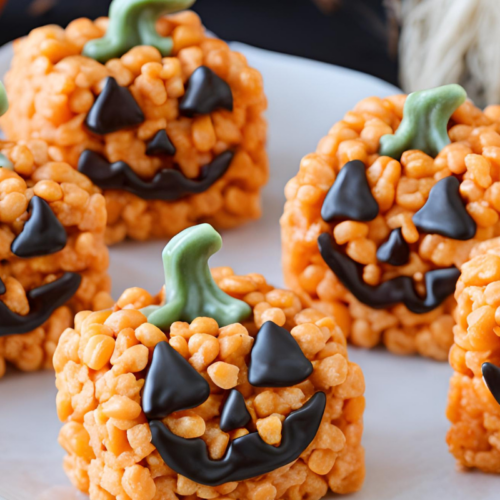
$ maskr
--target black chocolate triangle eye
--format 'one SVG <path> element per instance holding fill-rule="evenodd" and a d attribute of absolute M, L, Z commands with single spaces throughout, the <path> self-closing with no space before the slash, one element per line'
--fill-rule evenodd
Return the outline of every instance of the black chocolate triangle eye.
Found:
<path fill-rule="evenodd" d="M 401 228 L 397 228 L 391 232 L 387 241 L 380 246 L 377 252 L 377 260 L 394 266 L 400 266 L 404 265 L 408 262 L 410 253 L 410 248 L 402 234 Z"/>
<path fill-rule="evenodd" d="M 247 408 L 242 394 L 234 388 L 229 394 L 222 411 L 220 419 L 220 429 L 225 432 L 228 432 L 232 430 L 246 426 L 251 420 L 251 416 Z"/>
<path fill-rule="evenodd" d="M 493 364 L 488 362 L 482 364 L 482 373 L 484 381 L 486 385 L 497 402 L 500 404 L 500 368 Z"/>
<path fill-rule="evenodd" d="M 206 380 L 176 351 L 166 342 L 160 342 L 154 349 L 152 361 L 146 379 L 142 399 L 142 404 L 144 412 L 149 419 L 161 419 L 176 411 L 193 408 L 203 403 L 210 394 L 210 387 Z"/>
<path fill-rule="evenodd" d="M 438 234 L 442 236 L 458 240 L 468 240 L 474 237 L 476 233 L 476 224 L 472 218 L 468 213 L 459 192 L 460 183 L 457 178 L 451 176 L 443 179 L 436 183 L 432 188 L 429 194 L 429 198 L 425 204 L 413 217 L 413 222 L 419 231 L 431 234 Z"/>
<path fill-rule="evenodd" d="M 167 155 L 171 156 L 175 155 L 176 151 L 175 147 L 170 140 L 166 132 L 166 130 L 162 129 L 156 133 L 154 137 L 147 145 L 146 151 L 146 155 L 150 156 L 161 155 Z"/>
<path fill-rule="evenodd" d="M 257 387 L 286 387 L 295 385 L 307 379 L 313 370 L 312 363 L 306 358 L 297 342 L 287 330 L 268 320 L 261 328 L 258 333 L 252 350 L 248 373 L 248 379 L 251 384 Z"/>
<path fill-rule="evenodd" d="M 86 125 L 94 134 L 102 135 L 114 132 L 141 124 L 145 119 L 144 114 L 132 95 L 128 88 L 120 86 L 113 77 L 107 77 L 104 87 L 88 114 L 86 120 Z"/>
<path fill-rule="evenodd" d="M 185 116 L 192 117 L 196 115 L 205 115 L 221 108 L 233 111 L 233 98 L 230 86 L 210 69 L 202 65 L 193 72 L 187 83 L 187 90 L 179 105 L 180 112 Z"/>
<path fill-rule="evenodd" d="M 357 221 L 371 221 L 379 214 L 379 208 L 377 203 L 373 196 L 367 181 L 365 166 L 360 160 L 353 160 L 344 165 L 340 171 L 333 185 L 330 189 L 324 201 L 321 212 L 321 216 L 325 222 L 331 222 L 337 219 L 345 219 Z"/>
<path fill-rule="evenodd" d="M 52 254 L 61 250 L 66 246 L 67 238 L 66 231 L 49 206 L 46 201 L 36 196 L 31 199 L 29 206 L 29 210 L 31 214 L 29 219 L 24 225 L 22 232 L 12 241 L 11 250 L 17 257 L 27 258 Z"/>

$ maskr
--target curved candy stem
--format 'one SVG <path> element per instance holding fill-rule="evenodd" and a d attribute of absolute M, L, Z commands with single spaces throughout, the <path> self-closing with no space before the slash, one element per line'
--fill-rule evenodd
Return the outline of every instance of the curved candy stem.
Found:
<path fill-rule="evenodd" d="M 405 103 L 402 122 L 394 135 L 385 135 L 380 140 L 379 154 L 399 160 L 405 150 L 418 149 L 433 157 L 437 156 L 442 149 L 451 142 L 448 135 L 447 126 L 452 113 L 466 100 L 467 95 L 465 90 L 460 85 L 451 84 L 432 89 L 415 92 L 409 95 Z"/>
<path fill-rule="evenodd" d="M 214 318 L 221 327 L 242 321 L 248 317 L 252 311 L 249 305 L 244 302 L 229 296 L 218 287 L 212 278 L 208 264 L 208 259 L 222 247 L 222 241 L 220 235 L 208 224 L 202 224 L 183 231 L 173 238 L 165 248 L 162 255 L 165 275 L 166 289 L 166 304 L 162 306 L 150 306 L 141 311 L 147 316 L 149 322 L 162 329 L 167 329 L 176 321 L 185 321 L 190 322 L 201 316 Z"/>
<path fill-rule="evenodd" d="M 189 8 L 196 0 L 113 0 L 109 12 L 109 23 L 106 35 L 102 38 L 89 41 L 84 47 L 83 55 L 104 63 L 113 58 L 120 57 L 134 47 L 141 45 L 148 45 L 156 47 L 163 56 L 169 56 L 173 47 L 172 37 L 161 37 L 156 30 L 156 20 L 161 16 Z"/>

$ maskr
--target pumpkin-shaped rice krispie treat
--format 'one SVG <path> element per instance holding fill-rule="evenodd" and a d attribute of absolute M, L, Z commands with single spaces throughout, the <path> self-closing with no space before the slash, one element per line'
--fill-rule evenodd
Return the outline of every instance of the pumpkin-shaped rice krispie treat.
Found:
<path fill-rule="evenodd" d="M 108 213 L 107 241 L 113 243 L 128 237 L 140 240 L 157 237 L 169 237 L 203 220 L 224 229 L 260 217 L 260 190 L 268 178 L 268 162 L 265 150 L 266 124 L 263 114 L 267 106 L 261 74 L 248 65 L 244 56 L 231 50 L 226 43 L 209 35 L 194 12 L 188 11 L 167 15 L 192 5 L 195 0 L 113 0 L 108 18 L 74 20 L 66 29 L 51 25 L 35 29 L 26 37 L 15 42 L 12 67 L 5 79 L 13 107 L 0 123 L 9 140 L 42 139 L 48 141 L 50 160 L 68 162 L 104 190 Z"/>
<path fill-rule="evenodd" d="M 392 352 L 404 355 L 415 353 L 445 361 L 453 341 L 453 311 L 456 305 L 453 296 L 461 268 L 474 244 L 500 235 L 500 106 L 490 106 L 483 112 L 466 99 L 465 91 L 457 84 L 382 99 L 372 97 L 359 102 L 320 142 L 315 153 L 303 157 L 299 173 L 286 186 L 287 201 L 282 219 L 283 259 L 286 282 L 308 306 L 313 306 L 334 317 L 352 343 L 369 348 L 382 343 Z"/>
<path fill-rule="evenodd" d="M 492 473 L 500 473 L 500 290 L 500 238 L 479 244 L 472 252 L 471 260 L 463 265 L 455 296 L 458 304 L 455 315 L 457 324 L 454 329 L 454 344 L 450 352 L 450 362 L 454 370 L 450 385 L 447 415 L 452 425 L 446 437 L 450 451 L 456 458 L 459 465 L 465 468 L 475 468 Z"/>
<path fill-rule="evenodd" d="M 345 337 L 332 319 L 313 309 L 304 309 L 294 292 L 272 288 L 261 275 L 236 276 L 230 268 L 208 269 L 207 259 L 221 247 L 221 238 L 210 225 L 204 224 L 183 231 L 168 244 L 163 253 L 166 287 L 156 298 L 138 287 L 126 290 L 111 310 L 78 313 L 74 327 L 63 334 L 54 358 L 57 375 L 57 410 L 64 424 L 58 440 L 67 453 L 63 467 L 74 485 L 93 499 L 159 500 L 167 498 L 268 500 L 286 498 L 317 500 L 330 491 L 347 494 L 360 488 L 364 478 L 364 454 L 361 446 L 364 380 L 360 367 L 348 360 Z"/>
<path fill-rule="evenodd" d="M 104 198 L 88 178 L 75 170 L 67 163 L 50 161 L 47 144 L 39 140 L 29 140 L 17 143 L 0 140 L 0 378 L 5 374 L 7 362 L 22 370 L 29 371 L 52 366 L 52 358 L 59 337 L 65 329 L 73 325 L 74 313 L 85 309 L 106 307 L 111 301 L 109 294 L 110 282 L 107 272 L 108 264 L 108 251 L 103 240 L 106 223 L 106 210 Z M 5 111 L 7 104 L 4 87 L 0 83 L 0 114 Z"/>

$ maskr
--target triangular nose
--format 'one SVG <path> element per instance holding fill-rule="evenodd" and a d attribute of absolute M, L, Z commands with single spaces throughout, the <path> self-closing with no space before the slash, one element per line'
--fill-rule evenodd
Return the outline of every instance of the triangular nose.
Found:
<path fill-rule="evenodd" d="M 410 247 L 403 237 L 401 228 L 397 228 L 392 231 L 387 241 L 380 246 L 377 252 L 377 257 L 378 261 L 395 266 L 400 266 L 404 265 L 408 262 L 410 253 Z"/>

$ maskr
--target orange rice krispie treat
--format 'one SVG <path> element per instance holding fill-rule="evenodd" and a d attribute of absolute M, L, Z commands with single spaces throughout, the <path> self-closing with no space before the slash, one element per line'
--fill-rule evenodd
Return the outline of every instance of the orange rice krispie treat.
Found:
<path fill-rule="evenodd" d="M 24 142 L 0 142 L 1 155 L 0 184 L 0 378 L 4 375 L 7 361 L 22 370 L 29 371 L 52 366 L 52 358 L 59 337 L 66 328 L 72 326 L 75 312 L 91 308 L 101 309 L 109 304 L 108 251 L 104 243 L 104 232 L 106 225 L 106 211 L 104 198 L 90 180 L 66 163 L 50 161 L 47 144 L 38 139 Z"/>
<path fill-rule="evenodd" d="M 455 315 L 457 324 L 454 328 L 454 336 L 455 342 L 450 352 L 450 362 L 454 370 L 450 386 L 447 415 L 452 424 L 447 436 L 450 451 L 456 458 L 459 465 L 469 468 L 477 468 L 487 472 L 500 473 L 500 297 L 500 237 L 480 244 L 473 250 L 470 261 L 463 265 L 455 296 L 458 304 Z"/>
<path fill-rule="evenodd" d="M 460 270 L 475 243 L 500 235 L 500 106 L 490 106 L 483 112 L 466 99 L 465 91 L 456 84 L 435 89 L 381 99 L 373 97 L 362 101 L 329 131 L 328 135 L 320 141 L 316 152 L 303 158 L 298 175 L 286 184 L 287 201 L 282 219 L 283 257 L 286 282 L 308 306 L 313 306 L 334 317 L 353 344 L 370 348 L 382 343 L 391 351 L 398 354 L 418 354 L 445 361 L 453 339 L 453 311 L 456 304 L 453 295 Z"/>
<path fill-rule="evenodd" d="M 348 360 L 345 337 L 332 319 L 315 310 L 303 308 L 298 297 L 290 291 L 273 289 L 261 275 L 236 276 L 230 268 L 208 269 L 207 259 L 220 248 L 221 239 L 211 226 L 206 224 L 186 230 L 174 238 L 163 253 L 167 287 L 155 298 L 141 288 L 126 289 L 112 310 L 78 313 L 74 327 L 63 334 L 55 355 L 58 393 L 57 410 L 64 424 L 58 440 L 67 452 L 63 467 L 75 486 L 95 499 L 159 500 L 180 498 L 269 500 L 287 498 L 318 500 L 328 492 L 347 493 L 360 489 L 364 478 L 364 453 L 361 445 L 364 405 L 364 377 L 359 367 Z"/>
<path fill-rule="evenodd" d="M 13 108 L 1 121 L 2 128 L 10 139 L 43 139 L 49 143 L 49 156 L 52 161 L 65 161 L 90 177 L 93 182 L 104 190 L 108 213 L 108 242 L 113 243 L 128 237 L 140 240 L 173 235 L 199 221 L 208 221 L 219 227 L 230 227 L 260 216 L 260 190 L 268 178 L 268 162 L 265 150 L 266 124 L 263 113 L 267 106 L 261 74 L 248 65 L 244 56 L 231 50 L 225 42 L 208 36 L 195 12 L 187 11 L 160 17 L 191 5 L 194 0 L 113 0 L 108 18 L 74 20 L 66 29 L 55 26 L 38 27 L 26 37 L 15 42 L 15 53 L 6 82 Z"/>

